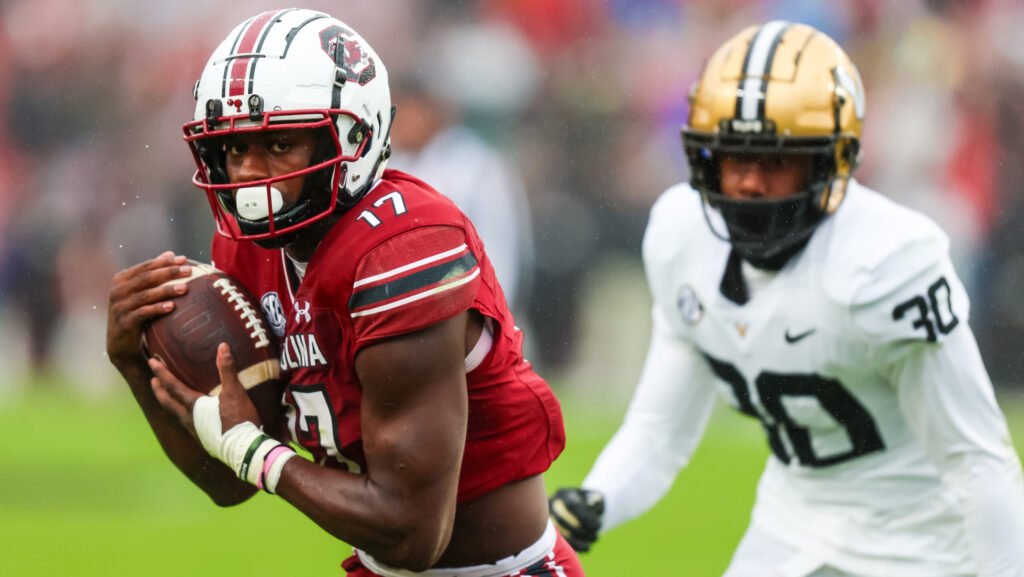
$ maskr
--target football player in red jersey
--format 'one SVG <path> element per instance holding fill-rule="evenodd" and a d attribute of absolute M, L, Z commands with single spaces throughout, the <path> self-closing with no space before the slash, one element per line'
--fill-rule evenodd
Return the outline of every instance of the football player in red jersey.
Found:
<path fill-rule="evenodd" d="M 474 227 L 449 200 L 414 177 L 384 168 L 389 154 L 388 134 L 393 117 L 386 69 L 367 42 L 340 20 L 310 10 L 290 9 L 262 13 L 237 26 L 214 52 L 195 88 L 196 113 L 183 130 L 197 162 L 196 184 L 206 190 L 219 229 L 213 243 L 213 264 L 242 282 L 259 301 L 282 346 L 281 367 L 286 386 L 281 408 L 285 431 L 263 426 L 237 378 L 228 346 L 221 344 L 217 360 L 224 390 L 219 397 L 202 396 L 184 386 L 157 360 L 146 361 L 139 350 L 145 320 L 170 311 L 182 285 L 164 284 L 190 274 L 183 257 L 168 253 L 115 275 L 110 295 L 108 354 L 128 383 L 169 458 L 219 505 L 235 505 L 262 489 L 283 498 L 331 534 L 355 547 L 355 554 L 342 564 L 350 575 L 573 576 L 584 574 L 573 551 L 548 521 L 546 492 L 541 476 L 565 446 L 560 406 L 549 387 L 522 357 L 522 340 Z M 309 450 L 313 459 L 297 458 L 288 441 Z"/>

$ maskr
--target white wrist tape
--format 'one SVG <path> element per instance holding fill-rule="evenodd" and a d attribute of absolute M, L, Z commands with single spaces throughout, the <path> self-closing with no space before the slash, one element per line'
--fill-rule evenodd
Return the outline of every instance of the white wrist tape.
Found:
<path fill-rule="evenodd" d="M 263 463 L 263 471 L 257 484 L 258 487 L 271 494 L 276 494 L 276 488 L 281 476 L 285 463 L 296 455 L 295 451 L 285 445 L 281 445 L 273 448 L 268 454 Z"/>
<path fill-rule="evenodd" d="M 205 396 L 197 400 L 193 409 L 193 422 L 201 444 L 208 453 L 230 467 L 243 480 L 259 487 L 265 457 L 275 448 L 283 445 L 267 435 L 253 423 L 248 421 L 240 423 L 223 433 L 219 409 L 219 397 Z"/>

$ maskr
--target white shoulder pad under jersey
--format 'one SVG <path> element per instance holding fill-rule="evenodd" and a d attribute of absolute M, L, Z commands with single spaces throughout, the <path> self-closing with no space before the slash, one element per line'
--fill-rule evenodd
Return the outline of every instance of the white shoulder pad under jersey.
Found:
<path fill-rule="evenodd" d="M 643 240 L 642 254 L 649 287 L 656 307 L 660 308 L 673 333 L 679 336 L 688 332 L 685 321 L 689 304 L 684 291 L 689 289 L 696 278 L 717 278 L 731 249 L 727 241 L 720 239 L 709 232 L 707 219 L 711 219 L 718 230 L 726 230 L 718 214 L 710 210 L 705 214 L 700 194 L 684 182 L 668 188 L 653 205 Z M 690 314 L 699 315 L 701 311 L 695 310 Z M 695 300 L 692 306 L 701 306 Z"/>
<path fill-rule="evenodd" d="M 957 327 L 967 325 L 970 304 L 966 292 L 949 259 L 949 239 L 937 225 L 925 216 L 895 203 L 876 192 L 852 181 L 843 208 L 821 226 L 807 256 L 824 260 L 822 279 L 825 290 L 839 305 L 850 307 L 849 329 L 880 352 L 904 345 L 921 342 L 940 342 Z"/>

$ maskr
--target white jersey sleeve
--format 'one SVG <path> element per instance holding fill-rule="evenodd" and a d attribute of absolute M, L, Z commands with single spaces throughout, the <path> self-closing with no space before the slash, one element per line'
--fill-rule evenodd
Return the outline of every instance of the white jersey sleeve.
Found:
<path fill-rule="evenodd" d="M 673 336 L 656 305 L 650 346 L 639 382 L 622 425 L 600 455 L 583 483 L 584 488 L 600 491 L 604 495 L 605 503 L 602 531 L 606 531 L 647 511 L 667 493 L 678 473 L 689 461 L 703 434 L 714 403 L 715 390 L 707 363 L 691 345 Z"/>
<path fill-rule="evenodd" d="M 651 340 L 646 359 L 637 387 L 621 427 L 604 449 L 582 486 L 602 492 L 605 498 L 605 511 L 602 530 L 607 530 L 644 513 L 667 493 L 678 473 L 688 462 L 703 435 L 716 395 L 713 376 L 706 360 L 689 341 L 681 337 L 682 329 L 674 312 L 677 307 L 671 277 L 687 242 L 679 233 L 680 229 L 691 230 L 684 218 L 697 218 L 687 207 L 697 195 L 686 187 L 676 186 L 664 193 L 652 208 L 643 243 L 643 257 L 647 279 L 654 303 Z"/>
<path fill-rule="evenodd" d="M 1024 577 L 1024 486 L 1020 463 L 1009 436 L 1004 417 L 998 407 L 972 334 L 964 327 L 950 333 L 942 344 L 923 344 L 891 366 L 892 380 L 898 388 L 900 408 L 945 482 L 957 497 L 965 517 L 967 535 L 981 577 Z"/>
<path fill-rule="evenodd" d="M 874 358 L 881 363 L 891 362 L 921 342 L 941 343 L 958 328 L 966 328 L 969 316 L 969 301 L 965 290 L 948 257 L 948 240 L 937 228 L 924 227 L 915 237 L 905 238 L 875 265 L 860 267 L 849 281 L 852 292 L 850 311 L 855 328 L 867 342 L 872 343 Z"/>
<path fill-rule="evenodd" d="M 853 325 L 873 347 L 872 357 L 896 389 L 901 411 L 947 486 L 953 491 L 965 516 L 966 531 L 980 577 L 1024 577 L 1024 489 L 1019 458 L 1013 448 L 1004 417 L 997 404 L 992 387 L 968 323 L 969 308 L 967 295 L 949 260 L 946 237 L 925 227 L 922 233 L 891 252 L 871 270 L 863 272 L 852 293 L 851 312 Z"/>

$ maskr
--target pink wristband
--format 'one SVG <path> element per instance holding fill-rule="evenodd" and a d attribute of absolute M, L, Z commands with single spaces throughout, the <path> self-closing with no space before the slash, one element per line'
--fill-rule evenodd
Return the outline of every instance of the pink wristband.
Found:
<path fill-rule="evenodd" d="M 271 450 L 267 455 L 264 460 L 261 474 L 257 481 L 257 485 L 258 489 L 265 490 L 266 475 L 267 475 L 273 464 L 279 456 L 287 452 L 294 452 L 288 445 L 281 444 Z"/>

